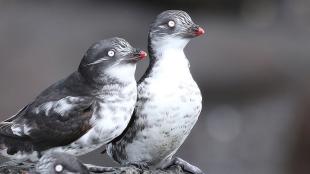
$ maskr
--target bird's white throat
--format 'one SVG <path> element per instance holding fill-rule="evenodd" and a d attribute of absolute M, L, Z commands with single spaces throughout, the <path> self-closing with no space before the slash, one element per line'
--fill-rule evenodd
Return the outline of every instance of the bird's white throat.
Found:
<path fill-rule="evenodd" d="M 117 65 L 110 67 L 106 70 L 106 74 L 113 78 L 116 78 L 123 82 L 131 82 L 135 80 L 134 77 L 135 72 L 136 68 L 136 64 L 121 64 Z"/>
<path fill-rule="evenodd" d="M 186 39 L 174 37 L 164 39 L 152 41 L 152 46 L 154 51 L 155 63 L 154 68 L 153 66 L 153 71 L 156 76 L 160 76 L 162 75 L 166 77 L 170 76 L 174 78 L 180 77 L 185 78 L 184 75 L 190 75 L 189 68 L 189 63 L 184 53 L 184 49 L 189 41 L 189 39 Z"/>
<path fill-rule="evenodd" d="M 161 49 L 178 49 L 183 50 L 186 46 L 190 40 L 190 39 L 178 37 L 168 36 L 164 36 L 166 37 L 156 38 L 152 39 L 151 43 L 153 48 L 158 52 L 162 52 L 163 50 Z"/>

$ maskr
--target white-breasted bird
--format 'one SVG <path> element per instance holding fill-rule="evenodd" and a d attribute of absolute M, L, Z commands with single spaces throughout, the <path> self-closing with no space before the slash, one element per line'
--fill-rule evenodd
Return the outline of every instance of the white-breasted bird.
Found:
<path fill-rule="evenodd" d="M 154 166 L 160 168 L 166 168 L 172 165 L 177 164 L 181 165 L 185 171 L 196 173 L 203 173 L 200 169 L 188 163 L 180 158 L 173 158 L 174 155 L 190 133 L 197 120 L 202 108 L 202 98 L 200 90 L 192 76 L 189 67 L 189 62 L 183 50 L 190 40 L 205 33 L 203 29 L 194 23 L 186 12 L 177 10 L 170 10 L 160 13 L 150 27 L 148 45 L 150 57 L 150 64 L 145 74 L 138 83 L 138 97 L 133 116 L 127 128 L 121 136 L 115 139 L 108 145 L 107 152 L 113 159 L 123 165 L 149 166 Z"/>
<path fill-rule="evenodd" d="M 46 89 L 33 101 L 12 117 L 0 123 L 0 155 L 4 156 L 12 160 L 19 162 L 33 162 L 38 160 L 41 155 L 48 152 L 65 152 L 74 155 L 82 155 L 96 149 L 112 140 L 121 134 L 128 124 L 135 106 L 137 95 L 136 81 L 134 75 L 137 62 L 146 57 L 146 52 L 134 48 L 125 40 L 117 37 L 113 38 L 102 40 L 94 44 L 88 49 L 81 62 L 77 71 L 76 71 L 66 78 L 59 81 Z"/>

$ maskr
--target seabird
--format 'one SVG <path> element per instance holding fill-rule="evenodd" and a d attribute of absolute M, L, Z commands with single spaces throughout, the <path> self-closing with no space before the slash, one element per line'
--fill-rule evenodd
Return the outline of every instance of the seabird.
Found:
<path fill-rule="evenodd" d="M 146 72 L 138 83 L 138 97 L 133 116 L 128 126 L 122 135 L 115 139 L 108 145 L 107 152 L 113 159 L 123 165 L 134 165 L 140 167 L 146 167 L 151 166 L 164 169 L 176 164 L 180 165 L 186 171 L 197 174 L 203 172 L 198 168 L 179 158 L 172 158 L 183 143 L 191 131 L 197 121 L 202 108 L 202 96 L 199 88 L 192 76 L 189 67 L 189 62 L 183 50 L 191 39 L 204 34 L 204 30 L 193 22 L 191 18 L 186 12 L 177 10 L 170 10 L 160 13 L 150 27 L 148 45 L 150 60 L 150 64 Z"/>
<path fill-rule="evenodd" d="M 65 152 L 76 156 L 85 154 L 106 144 L 122 133 L 129 122 L 136 102 L 137 92 L 136 81 L 134 75 L 137 61 L 146 58 L 146 52 L 134 48 L 125 40 L 117 37 L 113 38 L 102 40 L 94 44 L 88 49 L 81 62 L 78 69 L 66 78 L 57 82 L 46 89 L 31 102 L 12 117 L 0 123 L 0 155 L 4 156 L 17 162 L 35 162 L 44 154 L 48 152 Z"/>

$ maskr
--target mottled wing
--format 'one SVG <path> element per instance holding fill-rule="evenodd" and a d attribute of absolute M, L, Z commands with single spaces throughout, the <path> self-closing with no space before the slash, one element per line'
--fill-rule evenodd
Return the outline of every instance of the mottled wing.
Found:
<path fill-rule="evenodd" d="M 23 115 L 19 114 L 17 117 L 9 119 L 5 122 L 0 123 L 0 134 L 3 144 L 4 138 L 7 146 L 9 143 L 11 148 L 13 143 L 10 143 L 10 139 L 16 141 L 20 140 L 29 142 L 33 145 L 32 149 L 41 150 L 56 146 L 66 145 L 77 139 L 87 132 L 90 128 L 89 120 L 90 120 L 92 113 L 92 97 L 76 97 L 68 96 L 55 101 L 50 101 L 37 106 L 30 104 L 27 108 L 22 111 Z M 22 149 L 18 149 L 15 151 L 24 150 Z"/>

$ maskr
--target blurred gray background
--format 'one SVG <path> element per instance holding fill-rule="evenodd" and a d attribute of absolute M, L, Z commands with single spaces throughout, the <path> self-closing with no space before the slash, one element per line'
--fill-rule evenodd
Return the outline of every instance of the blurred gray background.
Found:
<path fill-rule="evenodd" d="M 0 116 L 2 120 L 12 115 L 29 102 L 46 87 L 76 70 L 84 52 L 95 41 L 114 36 L 125 37 L 133 46 L 146 49 L 148 26 L 157 14 L 166 9 L 181 9 L 187 11 L 195 22 L 207 30 L 208 36 L 200 37 L 192 40 L 185 51 L 191 63 L 191 70 L 204 95 L 204 106 L 198 123 L 185 143 L 180 149 L 177 155 L 197 165 L 210 174 L 310 174 L 310 78 L 310 1 L 306 0 L 184 0 L 123 1 L 119 0 L 107 1 L 32 1 L 0 0 Z M 118 164 L 113 162 L 105 155 L 101 155 L 97 151 L 80 158 L 85 162 L 109 166 Z M 145 61 L 138 66 L 137 79 L 143 74 L 149 62 Z"/>

